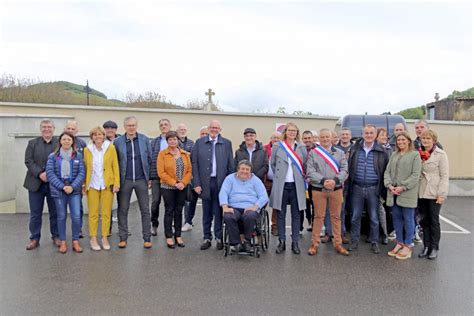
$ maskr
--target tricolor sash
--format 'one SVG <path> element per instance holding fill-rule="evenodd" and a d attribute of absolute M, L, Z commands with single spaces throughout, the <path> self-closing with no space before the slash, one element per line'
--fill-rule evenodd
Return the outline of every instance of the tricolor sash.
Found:
<path fill-rule="evenodd" d="M 285 141 L 281 141 L 280 140 L 279 145 L 285 152 L 290 159 L 292 163 L 296 166 L 301 175 L 302 175 L 304 179 L 305 177 L 302 160 L 301 159 L 296 153 L 290 145 Z"/>
<path fill-rule="evenodd" d="M 336 159 L 326 150 L 320 145 L 315 145 L 317 146 L 313 149 L 317 155 L 321 157 L 335 172 L 337 175 L 340 171 L 340 166 Z"/>

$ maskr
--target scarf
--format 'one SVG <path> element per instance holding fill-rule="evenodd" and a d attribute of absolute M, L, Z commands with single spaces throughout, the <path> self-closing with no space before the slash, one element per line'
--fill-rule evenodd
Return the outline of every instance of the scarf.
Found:
<path fill-rule="evenodd" d="M 433 146 L 430 151 L 426 151 L 423 146 L 420 146 L 419 148 L 419 152 L 421 159 L 423 162 L 429 159 L 431 155 L 436 148 L 438 146 L 434 145 Z"/>
<path fill-rule="evenodd" d="M 70 169 L 72 157 L 73 150 L 71 148 L 67 151 L 62 148 L 60 148 L 61 166 L 61 178 L 65 179 L 69 179 L 70 177 L 71 170 Z"/>

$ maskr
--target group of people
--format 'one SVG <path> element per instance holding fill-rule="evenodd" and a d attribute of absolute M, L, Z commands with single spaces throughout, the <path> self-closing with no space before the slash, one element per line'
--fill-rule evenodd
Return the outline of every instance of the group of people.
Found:
<path fill-rule="evenodd" d="M 277 255 L 286 251 L 286 212 L 289 204 L 291 215 L 291 251 L 300 255 L 299 240 L 306 219 L 313 238 L 307 254 L 316 255 L 321 243 L 332 241 L 336 252 L 346 256 L 359 248 L 362 214 L 366 211 L 371 226 L 367 239 L 374 254 L 380 253 L 379 242 L 387 244 L 390 231 L 395 238 L 395 246 L 387 255 L 403 260 L 412 257 L 417 217 L 423 234 L 423 250 L 418 257 L 435 259 L 438 254 L 440 235 L 439 211 L 447 196 L 449 175 L 447 155 L 424 119 L 415 123 L 416 139 L 412 140 L 403 123 L 395 125 L 393 136 L 385 129 L 368 124 L 364 127 L 362 138 L 353 141 L 350 129 L 343 128 L 337 133 L 325 128 L 316 132 L 308 130 L 301 132 L 295 123 L 287 123 L 281 132 L 272 133 L 268 144 L 259 143 L 254 127 L 243 130 L 243 141 L 234 153 L 231 141 L 222 136 L 220 121 L 212 120 L 200 130 L 199 138 L 194 142 L 188 138 L 186 125 L 181 123 L 173 130 L 170 120 L 163 118 L 159 122 L 160 135 L 152 140 L 138 132 L 138 120 L 132 116 L 123 119 L 124 135 L 117 135 L 118 125 L 111 120 L 90 130 L 88 145 L 77 136 L 77 122 L 69 120 L 59 137 L 54 136 L 54 123 L 47 118 L 40 122 L 41 136 L 31 140 L 26 148 L 25 163 L 28 169 L 24 186 L 29 192 L 30 216 L 30 239 L 27 250 L 39 247 L 43 206 L 47 199 L 52 240 L 62 254 L 67 252 L 66 231 L 67 207 L 71 215 L 73 252 L 83 252 L 79 240 L 82 234 L 82 196 L 87 195 L 90 247 L 95 251 L 111 249 L 108 239 L 112 225 L 112 205 L 116 194 L 119 235 L 118 248 L 127 248 L 128 230 L 128 214 L 132 193 L 136 195 L 141 216 L 143 244 L 145 248 L 152 248 L 151 237 L 158 234 L 160 201 L 163 197 L 165 211 L 163 223 L 167 248 L 185 247 L 182 231 L 191 231 L 198 198 L 202 199 L 203 250 L 211 248 L 213 238 L 217 249 L 223 249 L 223 221 L 226 225 L 231 249 L 250 251 L 250 240 L 261 210 L 265 207 L 272 208 L 271 223 L 272 234 L 278 236 Z M 350 218 L 350 240 L 346 233 L 346 211 Z M 101 220 L 101 242 L 97 237 Z M 152 192 L 151 210 L 149 200 L 149 188 Z M 186 216 L 183 226 L 183 208 Z"/>

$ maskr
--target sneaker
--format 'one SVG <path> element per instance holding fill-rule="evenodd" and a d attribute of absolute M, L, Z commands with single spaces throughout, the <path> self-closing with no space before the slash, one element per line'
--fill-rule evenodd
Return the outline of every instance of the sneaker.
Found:
<path fill-rule="evenodd" d="M 371 251 L 375 254 L 379 254 L 380 252 L 380 250 L 378 244 L 376 242 L 372 242 L 371 245 Z"/>
<path fill-rule="evenodd" d="M 118 222 L 118 217 L 117 216 L 113 216 L 112 218 L 112 222 Z"/>
<path fill-rule="evenodd" d="M 235 253 L 239 252 L 239 246 L 236 246 L 234 245 L 229 247 L 230 252 Z"/>
<path fill-rule="evenodd" d="M 394 240 L 396 237 L 396 233 L 397 232 L 393 231 L 388 235 L 388 239 L 390 240 Z"/>
<path fill-rule="evenodd" d="M 181 231 L 182 230 L 184 232 L 191 231 L 193 227 L 191 224 L 187 223 L 185 223 L 182 227 Z"/>
<path fill-rule="evenodd" d="M 359 242 L 357 241 L 352 241 L 349 248 L 349 251 L 355 251 L 359 248 L 358 247 Z"/>
<path fill-rule="evenodd" d="M 414 237 L 414 242 L 419 243 L 423 242 L 422 241 L 422 240 L 417 230 Z"/>
<path fill-rule="evenodd" d="M 321 243 L 327 243 L 331 241 L 331 237 L 328 235 L 324 235 L 323 239 L 322 237 L 321 239 Z"/>
<path fill-rule="evenodd" d="M 246 241 L 246 243 L 245 241 L 242 245 L 242 251 L 247 252 L 245 253 L 250 253 L 251 251 L 251 247 L 250 243 Z"/>
<path fill-rule="evenodd" d="M 206 250 L 210 248 L 212 244 L 211 245 L 211 241 L 207 239 L 206 238 L 200 248 L 202 250 Z"/>
<path fill-rule="evenodd" d="M 411 258 L 412 254 L 412 248 L 410 247 L 403 247 L 397 254 L 395 257 L 396 259 L 401 260 L 405 260 Z"/>
<path fill-rule="evenodd" d="M 223 248 L 223 244 L 222 240 L 218 239 L 216 239 L 216 249 L 218 250 L 222 250 Z"/>

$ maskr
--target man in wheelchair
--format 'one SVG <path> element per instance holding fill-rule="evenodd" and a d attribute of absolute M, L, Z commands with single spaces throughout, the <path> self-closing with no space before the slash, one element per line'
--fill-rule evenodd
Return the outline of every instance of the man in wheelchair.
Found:
<path fill-rule="evenodd" d="M 251 248 L 250 243 L 255 226 L 261 210 L 268 202 L 268 196 L 264 185 L 260 179 L 252 173 L 252 163 L 247 160 L 241 160 L 237 166 L 237 172 L 231 174 L 226 177 L 219 193 L 219 200 L 224 213 L 224 220 L 229 236 L 230 251 L 241 251 L 250 252 Z M 243 227 L 244 239 L 242 243 L 240 236 L 241 232 L 240 227 Z"/>

